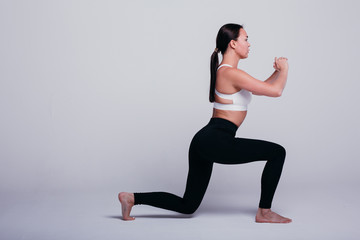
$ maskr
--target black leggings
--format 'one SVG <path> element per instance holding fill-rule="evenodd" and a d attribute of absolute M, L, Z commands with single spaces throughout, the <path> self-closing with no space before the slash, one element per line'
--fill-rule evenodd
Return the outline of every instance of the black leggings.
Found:
<path fill-rule="evenodd" d="M 283 147 L 274 143 L 261 140 L 257 140 L 241 138 L 236 138 L 235 135 L 238 127 L 233 123 L 225 119 L 219 118 L 211 118 L 210 122 L 204 127 L 196 133 L 191 142 L 189 152 L 189 169 L 186 188 L 183 198 L 170 193 L 162 192 L 134 193 L 135 201 L 135 205 L 140 204 L 144 204 L 185 214 L 191 214 L 195 212 L 199 206 L 205 193 L 212 173 L 213 163 L 228 164 L 237 164 L 246 163 L 263 160 L 267 161 L 262 174 L 261 183 L 261 194 L 259 208 L 271 208 L 272 200 L 281 175 L 286 153 Z"/>

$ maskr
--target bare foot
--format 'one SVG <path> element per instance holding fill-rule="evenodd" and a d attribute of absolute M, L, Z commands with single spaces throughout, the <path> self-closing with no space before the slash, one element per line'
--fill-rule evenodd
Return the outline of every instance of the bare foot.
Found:
<path fill-rule="evenodd" d="M 134 194 L 132 193 L 122 192 L 118 194 L 118 198 L 122 206 L 122 212 L 123 220 L 135 220 L 135 218 L 129 216 L 132 208 L 134 205 Z"/>
<path fill-rule="evenodd" d="M 288 223 L 292 222 L 292 220 L 288 218 L 286 218 L 274 212 L 273 212 L 269 209 L 265 209 L 259 208 L 257 213 L 256 216 L 255 221 L 258 223 Z"/>

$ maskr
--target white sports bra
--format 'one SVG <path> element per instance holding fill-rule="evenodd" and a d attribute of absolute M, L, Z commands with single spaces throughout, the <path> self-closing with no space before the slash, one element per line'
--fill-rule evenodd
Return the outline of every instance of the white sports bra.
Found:
<path fill-rule="evenodd" d="M 226 104 L 215 102 L 214 103 L 214 108 L 217 109 L 223 110 L 240 111 L 247 111 L 247 105 L 251 102 L 252 94 L 248 91 L 244 89 L 232 94 L 226 94 L 218 92 L 215 87 L 215 94 L 224 99 L 232 100 L 234 102 L 231 104 Z M 231 65 L 227 64 L 221 64 L 217 69 L 217 70 L 223 66 L 227 66 L 232 67 Z"/>

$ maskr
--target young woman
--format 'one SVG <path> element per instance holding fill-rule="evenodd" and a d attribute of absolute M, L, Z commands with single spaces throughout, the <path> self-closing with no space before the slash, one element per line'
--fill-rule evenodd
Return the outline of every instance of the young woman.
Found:
<path fill-rule="evenodd" d="M 261 181 L 261 193 L 258 211 L 255 218 L 255 222 L 268 223 L 288 223 L 292 220 L 279 215 L 271 210 L 272 200 L 281 175 L 286 153 L 284 148 L 276 143 L 260 140 L 240 138 L 235 137 L 236 131 L 245 119 L 247 112 L 247 106 L 251 100 L 252 94 L 273 97 L 280 97 L 287 81 L 288 69 L 287 57 L 276 58 L 273 66 L 275 71 L 265 82 L 254 78 L 245 72 L 237 68 L 239 60 L 247 58 L 250 45 L 247 34 L 243 27 L 237 24 L 226 24 L 220 28 L 216 40 L 216 47 L 211 57 L 211 76 L 209 100 L 214 103 L 213 115 L 208 124 L 195 134 L 191 142 L 189 152 L 189 169 L 185 193 L 182 198 L 173 194 L 164 192 L 131 193 L 121 192 L 118 196 L 122 206 L 122 215 L 124 220 L 135 220 L 129 214 L 134 205 L 143 204 L 187 214 L 191 214 L 195 212 L 201 203 L 210 179 L 214 163 L 227 164 L 238 164 L 264 160 L 266 164 L 263 171 Z M 218 55 L 219 51 L 223 55 L 222 62 L 218 65 Z"/>

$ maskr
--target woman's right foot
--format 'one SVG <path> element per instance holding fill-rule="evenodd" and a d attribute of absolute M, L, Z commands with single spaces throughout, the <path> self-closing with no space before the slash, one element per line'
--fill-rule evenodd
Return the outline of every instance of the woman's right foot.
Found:
<path fill-rule="evenodd" d="M 118 194 L 118 198 L 121 204 L 122 208 L 122 214 L 123 220 L 135 220 L 135 218 L 129 216 L 132 208 L 134 205 L 134 194 L 132 193 L 122 192 Z"/>
<path fill-rule="evenodd" d="M 284 217 L 274 212 L 273 212 L 269 209 L 265 209 L 259 208 L 257 213 L 256 216 L 255 221 L 258 223 L 289 223 L 293 221 L 289 218 Z"/>

